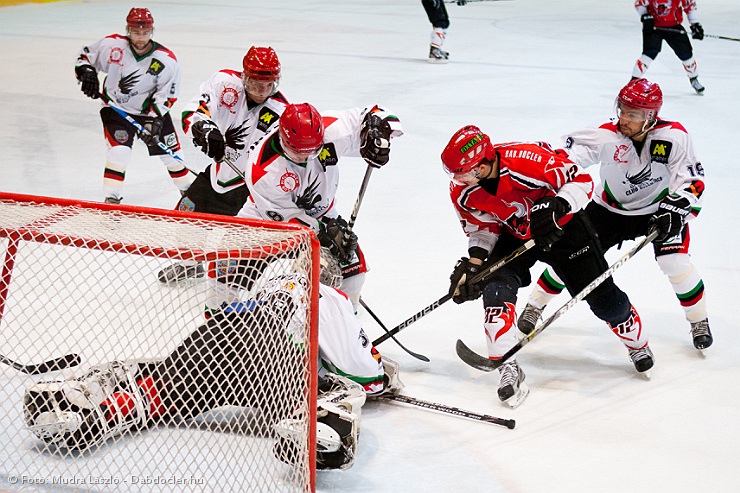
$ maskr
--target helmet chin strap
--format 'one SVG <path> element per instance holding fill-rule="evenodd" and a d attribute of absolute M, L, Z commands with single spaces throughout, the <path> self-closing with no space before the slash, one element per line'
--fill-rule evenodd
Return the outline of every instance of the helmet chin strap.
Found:
<path fill-rule="evenodd" d="M 654 128 L 657 123 L 657 120 L 645 120 L 644 124 L 643 124 L 641 132 L 634 137 L 632 138 L 636 138 L 640 140 L 644 139 L 644 138 L 649 131 Z"/>

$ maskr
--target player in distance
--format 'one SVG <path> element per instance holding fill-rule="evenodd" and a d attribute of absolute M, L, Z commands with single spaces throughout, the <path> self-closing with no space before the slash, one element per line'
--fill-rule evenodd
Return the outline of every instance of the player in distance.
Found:
<path fill-rule="evenodd" d="M 105 203 L 120 203 L 126 170 L 130 162 L 134 140 L 137 135 L 147 145 L 149 156 L 158 156 L 167 167 L 170 177 L 181 192 L 186 191 L 192 181 L 183 163 L 167 153 L 156 144 L 160 141 L 174 153 L 180 150 L 180 145 L 170 113 L 171 108 L 178 98 L 180 79 L 180 69 L 175 53 L 153 40 L 154 22 L 151 12 L 145 8 L 132 8 L 126 19 L 126 37 L 115 33 L 86 46 L 80 51 L 75 66 L 75 72 L 83 93 L 93 99 L 101 98 L 99 72 L 106 74 L 103 85 L 101 117 L 106 142 L 108 147 L 104 175 Z M 135 127 L 108 105 L 109 102 L 126 112 L 145 128 L 149 133 L 139 133 Z"/>
<path fill-rule="evenodd" d="M 287 104 L 287 100 L 278 89 L 281 77 L 281 64 L 275 51 L 270 47 L 251 46 L 242 60 L 242 71 L 223 69 L 211 75 L 200 87 L 200 94 L 188 102 L 182 115 L 183 131 L 192 138 L 194 144 L 213 161 L 196 178 L 177 205 L 178 210 L 235 216 L 245 202 L 249 192 L 244 179 L 247 157 L 258 141 L 277 126 L 279 119 Z M 180 262 L 167 267 L 158 273 L 159 280 L 164 283 L 171 283 L 205 275 L 203 264 L 197 262 Z"/>
<path fill-rule="evenodd" d="M 49 445 L 68 450 L 87 450 L 102 446 L 111 438 L 179 420 L 189 420 L 203 413 L 225 406 L 247 407 L 271 414 L 277 437 L 275 455 L 289 464 L 295 460 L 295 451 L 303 446 L 296 422 L 303 423 L 305 410 L 299 407 L 303 391 L 303 347 L 292 340 L 302 341 L 306 325 L 306 278 L 299 273 L 268 280 L 252 301 L 231 304 L 194 331 L 171 353 L 163 359 L 117 361 L 74 372 L 64 380 L 38 382 L 25 389 L 23 410 L 26 423 L 34 435 Z M 367 396 L 399 391 L 404 387 L 398 377 L 398 365 L 377 352 L 362 329 L 346 296 L 335 287 L 342 279 L 338 264 L 328 252 L 322 251 L 321 283 L 319 289 L 319 373 L 317 467 L 321 469 L 348 468 L 353 464 L 358 440 L 361 410 Z M 293 371 L 294 386 L 282 385 L 278 400 L 266 394 L 269 384 L 260 380 Z"/>
<path fill-rule="evenodd" d="M 585 209 L 605 251 L 625 241 L 645 236 L 653 225 L 659 228 L 660 234 L 654 241 L 654 254 L 659 267 L 668 278 L 689 323 L 695 348 L 703 350 L 711 346 L 713 339 L 709 326 L 703 280 L 691 261 L 689 253 L 690 235 L 688 221 L 697 216 L 702 207 L 704 188 L 704 168 L 696 155 L 691 137 L 680 123 L 660 119 L 659 114 L 664 100 L 660 86 L 643 78 L 630 82 L 621 89 L 616 99 L 617 118 L 596 128 L 580 130 L 564 135 L 563 144 L 570 158 L 583 167 L 598 165 L 600 178 L 593 201 Z M 533 330 L 544 308 L 563 288 L 563 283 L 556 274 L 546 270 L 540 277 L 519 320 L 519 329 L 527 335 Z"/>
<path fill-rule="evenodd" d="M 445 171 L 451 176 L 450 195 L 468 241 L 468 255 L 458 261 L 451 276 L 450 292 L 456 304 L 483 297 L 484 322 L 489 358 L 499 359 L 518 342 L 516 326 L 516 302 L 518 289 L 531 283 L 530 270 L 537 260 L 547 263 L 565 280 L 565 285 L 573 295 L 579 292 L 608 268 L 590 222 L 581 209 L 591 197 L 593 186 L 592 178 L 561 151 L 555 151 L 546 143 L 512 143 L 492 144 L 490 138 L 477 127 L 470 125 L 462 128 L 453 135 L 441 155 Z M 625 346 L 637 371 L 644 372 L 652 367 L 653 361 L 646 334 L 636 310 L 610 277 L 585 297 L 593 313 L 606 323 Z M 515 359 L 511 358 L 500 367 L 499 399 L 513 407 L 520 405 L 528 394 L 524 373 Z M 487 279 L 475 284 L 464 282 L 482 270 L 483 263 L 492 263 L 506 256 L 532 238 L 537 245 L 497 270 Z"/>

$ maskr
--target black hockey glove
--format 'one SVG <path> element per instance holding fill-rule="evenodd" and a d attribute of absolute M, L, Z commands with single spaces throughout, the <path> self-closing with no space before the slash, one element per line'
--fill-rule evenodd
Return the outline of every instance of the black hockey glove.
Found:
<path fill-rule="evenodd" d="M 642 30 L 645 31 L 653 31 L 654 29 L 654 19 L 652 15 L 650 14 L 643 14 L 641 17 L 642 27 L 643 25 Z"/>
<path fill-rule="evenodd" d="M 215 123 L 209 120 L 201 120 L 192 125 L 192 129 L 193 141 L 196 146 L 200 147 L 202 151 L 211 158 L 219 162 L 225 157 L 225 142 L 224 137 Z"/>
<path fill-rule="evenodd" d="M 698 22 L 697 22 L 690 25 L 691 32 L 692 34 L 692 38 L 698 40 L 702 40 L 704 37 L 704 31 L 702 25 Z"/>
<path fill-rule="evenodd" d="M 100 96 L 100 84 L 96 69 L 89 65 L 83 65 L 81 66 L 75 67 L 75 71 L 77 79 L 81 84 L 81 91 L 87 96 L 93 99 L 98 99 Z"/>
<path fill-rule="evenodd" d="M 153 118 L 149 121 L 143 125 L 144 129 L 148 132 L 140 132 L 139 135 L 140 139 L 149 146 L 157 146 L 164 122 L 164 118 L 162 116 L 158 116 Z"/>
<path fill-rule="evenodd" d="M 453 301 L 458 304 L 474 300 L 480 297 L 482 293 L 482 287 L 479 283 L 472 284 L 468 282 L 471 278 L 480 272 L 482 265 L 473 265 L 467 257 L 462 257 L 456 264 L 454 269 L 450 277 L 450 288 L 448 294 L 452 295 Z"/>
<path fill-rule="evenodd" d="M 555 196 L 547 196 L 539 199 L 533 203 L 530 215 L 530 235 L 537 245 L 545 252 L 549 251 L 556 242 L 563 236 L 564 232 L 563 227 L 558 224 L 559 220 L 570 211 L 570 205 L 562 198 Z"/>
<path fill-rule="evenodd" d="M 676 195 L 668 195 L 660 202 L 658 210 L 654 214 L 649 221 L 649 225 L 657 227 L 659 234 L 654 240 L 655 243 L 661 243 L 680 234 L 686 219 L 691 209 L 690 203 L 687 198 Z"/>
<path fill-rule="evenodd" d="M 347 222 L 340 216 L 336 218 L 328 219 L 319 222 L 320 230 L 318 236 L 321 246 L 329 248 L 332 254 L 341 262 L 345 264 L 349 262 L 350 258 L 357 248 L 358 239 L 356 234 L 350 230 Z"/>
<path fill-rule="evenodd" d="M 389 123 L 370 111 L 365 117 L 362 123 L 360 134 L 360 153 L 367 163 L 376 168 L 380 168 L 389 161 L 391 128 Z"/>

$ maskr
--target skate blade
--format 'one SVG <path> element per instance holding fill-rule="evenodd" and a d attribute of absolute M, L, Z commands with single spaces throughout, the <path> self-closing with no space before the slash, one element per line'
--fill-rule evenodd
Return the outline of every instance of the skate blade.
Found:
<path fill-rule="evenodd" d="M 637 373 L 646 380 L 650 381 L 652 376 L 651 373 L 652 373 L 652 369 L 645 370 L 647 371 Z"/>
<path fill-rule="evenodd" d="M 520 385 L 518 392 L 504 402 L 513 409 L 517 408 L 518 406 L 522 404 L 529 394 L 530 390 L 526 384 L 523 381 Z"/>

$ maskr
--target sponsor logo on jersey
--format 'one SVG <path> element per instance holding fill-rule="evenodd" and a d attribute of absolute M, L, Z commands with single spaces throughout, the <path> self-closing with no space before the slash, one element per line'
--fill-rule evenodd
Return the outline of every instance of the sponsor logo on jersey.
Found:
<path fill-rule="evenodd" d="M 118 83 L 118 86 L 122 94 L 127 95 L 134 95 L 139 93 L 137 92 L 132 94 L 132 90 L 134 86 L 138 83 L 141 77 L 136 71 L 122 77 Z"/>
<path fill-rule="evenodd" d="M 653 140 L 650 145 L 650 156 L 652 161 L 663 164 L 667 164 L 669 159 L 670 154 L 672 147 L 672 143 L 667 141 L 659 140 Z"/>
<path fill-rule="evenodd" d="M 626 164 L 629 162 L 625 156 L 629 149 L 629 147 L 625 144 L 621 144 L 616 147 L 613 157 L 613 160 L 616 162 Z"/>
<path fill-rule="evenodd" d="M 222 92 L 220 98 L 220 104 L 226 107 L 232 114 L 236 112 L 231 109 L 238 103 L 239 99 L 239 94 L 235 89 L 230 87 L 226 87 Z"/>
<path fill-rule="evenodd" d="M 161 72 L 164 70 L 165 66 L 163 63 L 155 58 L 153 58 L 146 72 L 147 74 L 151 75 L 156 76 Z"/>
<path fill-rule="evenodd" d="M 271 125 L 279 119 L 279 115 L 272 110 L 266 107 L 263 107 L 259 114 L 257 126 L 258 129 L 264 132 L 266 132 Z"/>
<path fill-rule="evenodd" d="M 338 158 L 337 153 L 335 147 L 333 143 L 326 143 L 321 150 L 318 155 L 318 159 L 322 166 L 325 171 L 328 166 L 335 166 L 338 162 Z"/>
<path fill-rule="evenodd" d="M 295 190 L 299 187 L 300 183 L 299 177 L 294 172 L 286 171 L 280 178 L 279 185 L 282 190 L 287 193 L 291 192 Z"/>
<path fill-rule="evenodd" d="M 123 52 L 122 48 L 118 47 L 113 47 L 109 55 L 109 63 L 114 64 L 122 65 L 122 61 L 124 53 Z"/>

